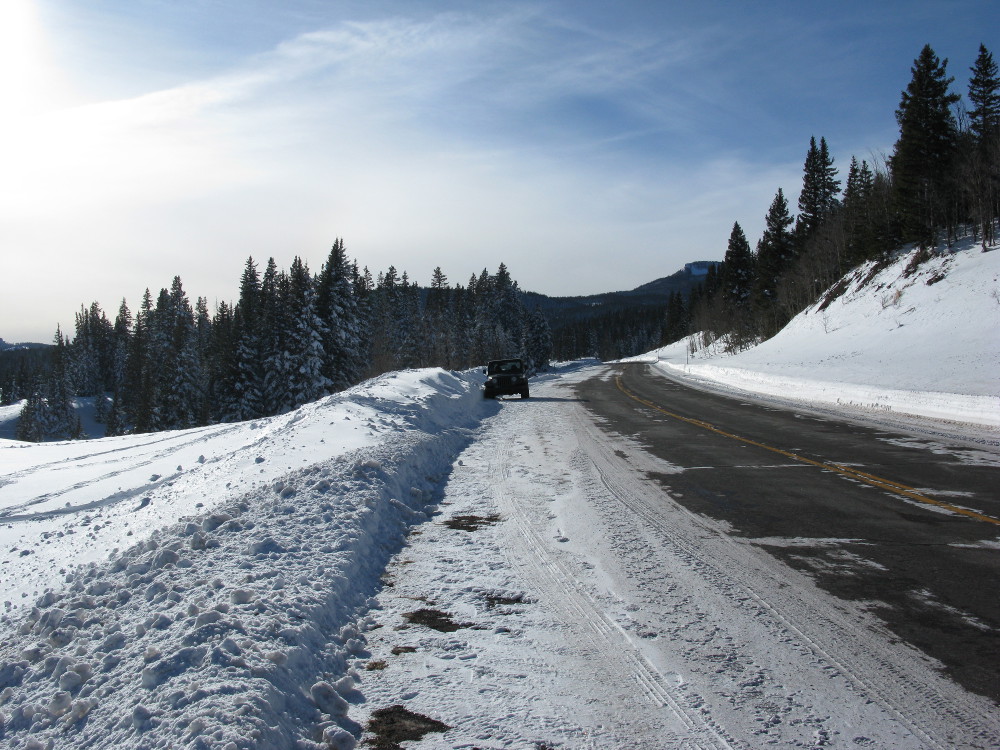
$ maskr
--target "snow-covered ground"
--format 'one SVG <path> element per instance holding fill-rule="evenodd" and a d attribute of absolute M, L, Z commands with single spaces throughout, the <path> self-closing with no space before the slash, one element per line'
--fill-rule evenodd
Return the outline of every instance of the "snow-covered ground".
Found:
<path fill-rule="evenodd" d="M 775 337 L 754 348 L 727 356 L 720 345 L 690 353 L 689 341 L 680 342 L 637 359 L 656 361 L 663 370 L 739 390 L 815 404 L 831 405 L 885 416 L 924 417 L 978 427 L 981 434 L 997 434 L 1000 427 L 1000 250 L 985 252 L 969 239 L 951 251 L 934 257 L 908 272 L 912 251 L 879 271 L 871 262 L 845 277 L 846 289 L 828 304 L 823 300 L 802 312 Z"/>
<path fill-rule="evenodd" d="M 927 657 L 895 639 L 863 605 L 835 599 L 720 523 L 688 512 L 644 476 L 677 471 L 624 439 L 610 439 L 574 399 L 572 385 L 584 377 L 610 377 L 611 368 L 589 362 L 568 364 L 534 381 L 531 400 L 483 401 L 480 374 L 424 370 L 386 375 L 278 418 L 178 432 L 37 445 L 0 441 L 0 743 L 13 748 L 351 748 L 370 722 L 392 706 L 444 723 L 407 748 L 988 747 L 1000 745 L 998 708 L 944 678 Z M 822 312 L 811 311 L 762 348 L 726 359 L 699 356 L 685 369 L 683 349 L 646 357 L 698 382 L 743 370 L 741 385 L 793 378 L 797 395 L 825 409 L 850 401 L 878 419 L 910 407 L 857 399 L 849 389 L 867 384 L 908 394 L 944 393 L 946 405 L 966 396 L 997 399 L 997 254 L 971 250 L 930 263 L 951 265 L 943 281 L 885 276 L 890 303 L 852 290 Z M 913 336 L 924 354 L 896 362 L 889 347 L 910 328 L 929 329 L 942 317 L 961 330 L 930 339 Z M 943 414 L 954 430 L 989 436 L 994 427 L 963 412 Z M 839 398 L 811 385 L 821 381 L 841 384 Z M 935 315 L 921 311 L 925 294 L 937 294 Z M 882 364 L 861 373 L 856 365 L 876 356 Z M 995 442 L 980 439 L 986 454 L 999 461 Z M 904 326 L 888 327 L 893 308 Z"/>

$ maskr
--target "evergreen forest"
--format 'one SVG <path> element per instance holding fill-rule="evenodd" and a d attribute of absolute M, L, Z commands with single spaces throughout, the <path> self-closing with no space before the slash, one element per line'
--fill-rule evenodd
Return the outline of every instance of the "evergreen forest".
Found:
<path fill-rule="evenodd" d="M 947 65 L 928 44 L 916 58 L 894 114 L 900 131 L 891 156 L 852 160 L 842 176 L 823 137 L 809 139 L 795 215 L 780 186 L 766 212 L 763 235 L 752 246 L 739 223 L 734 221 L 722 263 L 710 264 L 708 275 L 684 292 L 673 290 L 658 303 L 595 305 L 586 315 L 564 315 L 558 307 L 527 309 L 524 295 L 503 264 L 453 286 L 439 267 L 425 288 L 392 266 L 374 276 L 347 257 L 343 239 L 336 239 L 323 266 L 314 274 L 300 257 L 286 270 L 248 258 L 240 276 L 239 300 L 210 309 L 204 297 L 191 302 L 178 276 L 155 297 L 147 290 L 135 312 L 123 301 L 112 322 L 96 302 L 79 310 L 72 339 L 59 329 L 45 354 L 5 352 L 0 357 L 0 404 L 24 401 L 16 437 L 24 441 L 84 437 L 72 405 L 75 397 L 94 396 L 108 435 L 176 429 L 283 413 L 386 371 L 432 366 L 464 370 L 496 357 L 521 356 L 538 372 L 553 359 L 628 357 L 697 333 L 702 345 L 720 340 L 730 352 L 749 347 L 776 334 L 795 315 L 825 295 L 832 299 L 845 272 L 865 261 L 886 262 L 903 245 L 920 247 L 916 262 L 963 236 L 973 235 L 985 247 L 995 243 L 1000 209 L 1000 76 L 991 52 L 981 45 L 972 67 L 966 99 L 953 91 Z"/>

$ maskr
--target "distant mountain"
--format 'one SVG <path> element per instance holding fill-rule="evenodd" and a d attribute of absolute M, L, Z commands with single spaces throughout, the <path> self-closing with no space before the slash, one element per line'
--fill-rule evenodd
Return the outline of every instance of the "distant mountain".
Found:
<path fill-rule="evenodd" d="M 521 292 L 522 302 L 529 311 L 540 308 L 552 324 L 595 317 L 610 312 L 639 307 L 666 305 L 672 293 L 677 292 L 687 297 L 696 286 L 704 280 L 710 268 L 720 264 L 716 261 L 700 261 L 691 263 L 673 274 L 647 283 L 628 291 L 609 292 L 593 295 L 569 297 L 553 297 L 533 292 Z"/>
<path fill-rule="evenodd" d="M 23 343 L 11 344 L 0 338 L 0 352 L 7 351 L 44 348 L 50 346 L 46 344 L 34 343 Z"/>

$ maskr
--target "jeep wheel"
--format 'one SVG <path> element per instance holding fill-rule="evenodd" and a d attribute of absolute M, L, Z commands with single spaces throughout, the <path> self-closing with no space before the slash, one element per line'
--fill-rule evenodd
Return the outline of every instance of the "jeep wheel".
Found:
<path fill-rule="evenodd" d="M 525 389 L 521 391 L 521 396 L 524 400 L 525 399 L 529 398 L 529 389 L 525 388 Z"/>

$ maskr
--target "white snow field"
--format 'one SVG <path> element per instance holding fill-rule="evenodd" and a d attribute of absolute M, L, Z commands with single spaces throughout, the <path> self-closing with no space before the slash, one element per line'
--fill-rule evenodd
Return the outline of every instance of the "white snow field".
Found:
<path fill-rule="evenodd" d="M 444 723 L 405 748 L 951 748 L 1000 746 L 1000 715 L 995 704 L 950 682 L 931 659 L 896 639 L 861 602 L 840 601 L 721 523 L 687 511 L 646 476 L 680 471 L 627 440 L 605 433 L 574 396 L 573 385 L 586 377 L 611 377 L 611 366 L 579 361 L 534 379 L 531 400 L 485 401 L 480 396 L 481 374 L 425 370 L 388 374 L 280 417 L 171 433 L 33 445 L 0 440 L 0 744 L 12 748 L 353 748 L 371 738 L 364 728 L 381 709 L 397 706 Z M 989 412 L 997 397 L 998 253 L 969 248 L 927 264 L 949 266 L 942 281 L 885 270 L 884 288 L 899 307 L 854 289 L 826 309 L 801 315 L 780 337 L 734 358 L 697 358 L 688 377 L 698 384 L 744 372 L 739 386 L 769 388 L 780 378 L 794 378 L 799 397 L 820 407 L 886 420 L 923 402 L 925 393 L 945 394 L 919 424 L 967 436 L 980 447 L 967 459 L 1000 463 L 1000 450 Z M 890 404 L 858 397 L 852 389 L 866 385 L 903 394 Z M 645 357 L 684 375 L 681 347 Z M 910 343 L 923 353 L 897 362 L 891 344 L 914 328 Z M 983 398 L 987 420 L 967 412 L 963 397 Z"/>

